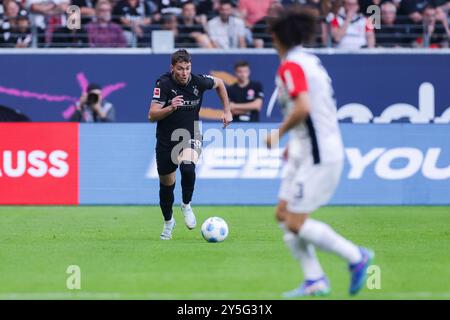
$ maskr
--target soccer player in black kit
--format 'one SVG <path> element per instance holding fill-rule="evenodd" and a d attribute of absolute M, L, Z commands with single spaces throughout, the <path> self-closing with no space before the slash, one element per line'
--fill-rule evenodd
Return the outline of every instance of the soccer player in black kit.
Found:
<path fill-rule="evenodd" d="M 172 54 L 170 72 L 163 75 L 157 80 L 148 116 L 151 122 L 157 121 L 156 143 L 156 156 L 160 185 L 159 196 L 161 209 L 165 220 L 161 240 L 168 240 L 172 239 L 172 231 L 175 225 L 172 208 L 174 200 L 174 193 L 176 174 L 176 169 L 180 166 L 182 193 L 183 202 L 181 207 L 186 226 L 190 229 L 196 228 L 196 219 L 190 204 L 194 190 L 195 180 L 195 166 L 201 152 L 202 138 L 198 123 L 203 94 L 207 90 L 216 89 L 225 110 L 222 119 L 224 129 L 232 120 L 232 115 L 230 109 L 226 88 L 222 80 L 209 75 L 196 75 L 191 73 L 191 58 L 187 50 L 181 49 Z"/>

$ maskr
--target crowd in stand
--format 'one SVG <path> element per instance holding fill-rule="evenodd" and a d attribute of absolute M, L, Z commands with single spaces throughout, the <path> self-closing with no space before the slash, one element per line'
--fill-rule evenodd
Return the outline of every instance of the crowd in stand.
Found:
<path fill-rule="evenodd" d="M 348 49 L 380 47 L 448 47 L 450 34 L 449 23 L 450 0 L 234 0 L 49 0 L 0 0 L 0 47 L 18 48 L 43 47 L 151 47 L 153 31 L 163 30 L 172 31 L 175 47 L 232 49 L 237 48 L 272 48 L 271 38 L 267 28 L 269 19 L 276 16 L 283 7 L 295 4 L 300 4 L 314 8 L 319 16 L 316 41 L 310 46 L 319 47 L 334 47 Z M 66 13 L 71 5 L 77 6 L 81 14 L 81 28 L 69 28 L 67 22 L 76 16 Z"/>

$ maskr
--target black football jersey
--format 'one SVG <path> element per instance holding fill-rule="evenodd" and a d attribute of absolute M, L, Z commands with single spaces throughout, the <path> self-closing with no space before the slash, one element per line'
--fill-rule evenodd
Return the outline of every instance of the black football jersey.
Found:
<path fill-rule="evenodd" d="M 191 74 L 191 78 L 186 86 L 178 84 L 173 78 L 171 73 L 166 73 L 157 80 L 153 93 L 153 98 L 152 102 L 157 102 L 161 104 L 163 108 L 170 106 L 172 99 L 179 95 L 183 95 L 184 104 L 174 112 L 163 119 L 157 122 L 157 130 L 156 135 L 159 146 L 170 147 L 175 145 L 183 139 L 172 141 L 172 133 L 177 129 L 185 129 L 189 131 L 192 139 L 197 139 L 200 133 L 198 127 L 195 127 L 195 123 L 199 120 L 199 113 L 203 99 L 203 95 L 205 91 L 213 88 L 214 84 L 214 80 L 212 76 L 208 75 L 197 75 Z"/>
<path fill-rule="evenodd" d="M 252 102 L 259 98 L 264 99 L 264 94 L 263 89 L 261 83 L 256 81 L 250 81 L 248 85 L 244 87 L 240 87 L 237 83 L 227 88 L 228 93 L 230 102 L 237 103 L 247 103 Z M 253 110 L 241 115 L 233 115 L 233 122 L 259 122 L 259 111 Z"/>

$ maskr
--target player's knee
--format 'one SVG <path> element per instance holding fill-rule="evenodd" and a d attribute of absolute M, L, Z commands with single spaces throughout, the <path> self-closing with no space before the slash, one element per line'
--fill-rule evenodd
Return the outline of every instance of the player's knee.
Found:
<path fill-rule="evenodd" d="M 160 191 L 164 193 L 170 192 L 174 193 L 173 192 L 175 188 L 175 183 L 174 183 L 171 185 L 167 185 L 160 183 Z"/>
<path fill-rule="evenodd" d="M 174 185 L 176 181 L 176 176 L 174 171 L 173 173 L 165 175 L 160 175 L 159 177 L 160 185 L 170 186 Z"/>
<path fill-rule="evenodd" d="M 300 231 L 304 223 L 308 217 L 307 215 L 303 215 L 291 214 L 287 217 L 286 221 L 286 225 L 289 231 L 294 232 L 292 233 L 298 234 Z"/>
<path fill-rule="evenodd" d="M 180 170 L 182 175 L 184 176 L 188 176 L 190 177 L 195 176 L 195 165 L 193 162 L 189 161 L 182 161 L 180 165 Z"/>

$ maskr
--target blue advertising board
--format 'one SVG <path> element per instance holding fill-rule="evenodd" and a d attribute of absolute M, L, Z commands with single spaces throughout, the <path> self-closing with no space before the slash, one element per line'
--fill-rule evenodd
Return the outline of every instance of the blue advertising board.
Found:
<path fill-rule="evenodd" d="M 341 124 L 345 147 L 345 164 L 339 187 L 330 204 L 337 205 L 450 205 L 450 125 L 417 125 L 407 124 L 371 125 Z M 79 204 L 158 204 L 159 185 L 155 159 L 155 126 L 151 124 L 85 124 L 80 126 L 79 155 Z M 276 203 L 280 178 L 283 174 L 283 162 L 280 157 L 287 139 L 282 140 L 279 148 L 269 151 L 262 145 L 262 137 L 277 125 L 272 124 L 240 125 L 234 123 L 230 129 L 222 130 L 219 123 L 203 123 L 205 144 L 197 170 L 197 180 L 194 198 L 194 204 L 215 205 L 229 204 L 246 205 L 272 205 Z M 181 193 L 178 182 L 175 193 L 178 204 Z"/>
<path fill-rule="evenodd" d="M 145 122 L 154 84 L 158 77 L 169 70 L 170 58 L 169 54 L 134 54 L 130 53 L 118 54 L 5 54 L 0 54 L 0 105 L 5 105 L 19 110 L 30 117 L 32 121 L 67 121 L 74 109 L 74 105 L 89 82 L 95 82 L 103 85 L 105 98 L 116 106 L 117 122 Z M 318 54 L 332 79 L 339 113 L 340 120 L 364 123 L 389 123 L 393 122 L 432 123 L 450 123 L 450 92 L 448 88 L 450 64 L 450 54 Z M 252 71 L 252 79 L 262 82 L 264 88 L 265 100 L 261 114 L 261 122 L 276 122 L 282 119 L 278 108 L 270 102 L 275 88 L 274 79 L 279 61 L 275 54 L 230 53 L 226 54 L 217 54 L 195 53 L 193 57 L 193 72 L 198 73 L 233 74 L 233 66 L 236 61 L 243 59 L 249 61 Z M 205 94 L 204 108 L 220 109 L 220 102 L 214 91 Z"/>

